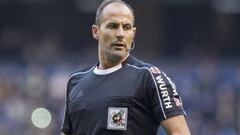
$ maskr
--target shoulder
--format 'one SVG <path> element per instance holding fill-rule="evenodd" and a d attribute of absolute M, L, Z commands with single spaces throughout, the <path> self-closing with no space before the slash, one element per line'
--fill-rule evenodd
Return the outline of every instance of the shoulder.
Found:
<path fill-rule="evenodd" d="M 68 80 L 68 85 L 70 84 L 74 85 L 73 84 L 77 83 L 78 80 L 84 77 L 89 73 L 96 67 L 94 66 L 87 66 L 89 67 L 85 67 L 74 72 L 69 75 Z"/>
<path fill-rule="evenodd" d="M 161 72 L 159 68 L 149 63 L 143 62 L 143 61 L 136 58 L 132 56 L 129 56 L 131 57 L 127 60 L 126 65 L 130 67 L 135 68 L 137 70 L 145 70 L 147 72 L 155 74 L 160 74 Z"/>
<path fill-rule="evenodd" d="M 76 86 L 81 79 L 88 75 L 88 73 L 89 73 L 96 67 L 94 66 L 89 66 L 84 68 L 83 68 L 74 72 L 69 75 L 67 83 L 67 95 L 69 94 L 72 88 Z"/>
<path fill-rule="evenodd" d="M 152 64 L 147 63 L 140 60 L 132 56 L 131 55 L 128 61 L 127 59 L 126 65 L 137 70 L 144 71 L 140 73 L 143 73 L 147 76 L 148 80 L 152 82 L 152 81 L 156 83 L 161 82 L 163 81 L 165 84 L 169 84 L 169 83 L 171 84 L 174 89 L 175 87 L 175 85 L 172 81 L 170 77 L 168 77 L 166 73 L 158 67 Z"/>
<path fill-rule="evenodd" d="M 85 67 L 74 72 L 70 74 L 69 79 L 70 79 L 77 76 L 85 75 L 91 71 L 96 67 L 94 66 L 87 66 L 89 67 Z"/>

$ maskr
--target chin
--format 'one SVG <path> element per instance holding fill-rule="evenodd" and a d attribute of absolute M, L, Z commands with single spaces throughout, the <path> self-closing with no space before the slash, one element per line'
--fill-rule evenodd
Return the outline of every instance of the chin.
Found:
<path fill-rule="evenodd" d="M 112 53 L 108 55 L 109 59 L 111 59 L 111 60 L 116 62 L 120 61 L 125 58 L 128 54 L 129 53 L 123 52 L 116 52 Z"/>

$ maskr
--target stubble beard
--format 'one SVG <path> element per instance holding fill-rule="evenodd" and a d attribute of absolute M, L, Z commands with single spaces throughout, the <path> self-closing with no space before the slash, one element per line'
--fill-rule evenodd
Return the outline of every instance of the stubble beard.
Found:
<path fill-rule="evenodd" d="M 107 60 L 112 63 L 118 63 L 120 60 L 121 62 L 121 60 L 123 56 L 121 54 L 114 52 L 107 52 L 106 55 Z"/>
<path fill-rule="evenodd" d="M 106 57 L 108 61 L 114 63 L 118 63 L 119 62 L 127 56 L 129 52 L 125 50 L 122 51 L 124 52 L 118 52 L 118 50 L 112 50 L 108 52 L 106 52 Z"/>

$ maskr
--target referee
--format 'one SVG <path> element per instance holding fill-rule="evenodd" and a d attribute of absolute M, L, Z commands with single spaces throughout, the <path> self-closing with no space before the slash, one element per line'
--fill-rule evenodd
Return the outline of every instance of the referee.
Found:
<path fill-rule="evenodd" d="M 66 106 L 64 120 L 62 126 L 62 135 L 156 135 L 160 125 L 163 127 L 168 135 L 190 135 L 186 121 L 181 99 L 177 92 L 174 84 L 168 76 L 160 69 L 150 64 L 141 61 L 129 54 L 133 46 L 132 45 L 136 29 L 134 26 L 134 16 L 133 9 L 127 4 L 120 0 L 105 0 L 100 5 L 96 14 L 96 21 L 92 28 L 93 37 L 98 40 L 98 52 L 99 62 L 94 66 L 82 69 L 72 74 L 69 78 L 66 96 Z"/>

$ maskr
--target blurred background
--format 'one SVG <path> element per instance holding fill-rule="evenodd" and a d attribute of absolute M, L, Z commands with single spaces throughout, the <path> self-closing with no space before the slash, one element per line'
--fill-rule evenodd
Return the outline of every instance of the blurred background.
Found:
<path fill-rule="evenodd" d="M 166 72 L 176 84 L 177 88 L 183 99 L 188 121 L 192 135 L 240 135 L 240 61 L 240 0 L 147 0 L 126 0 L 133 8 L 135 12 L 137 32 L 135 40 L 136 47 L 132 54 L 145 61 L 160 67 L 160 69 Z M 97 42 L 92 38 L 91 31 L 91 26 L 95 20 L 95 11 L 101 0 L 0 0 L 0 135 L 58 135 L 63 117 L 65 92 L 66 90 L 66 85 L 69 74 L 78 69 L 97 62 Z M 162 130 L 159 130 L 159 135 L 164 134 Z"/>

